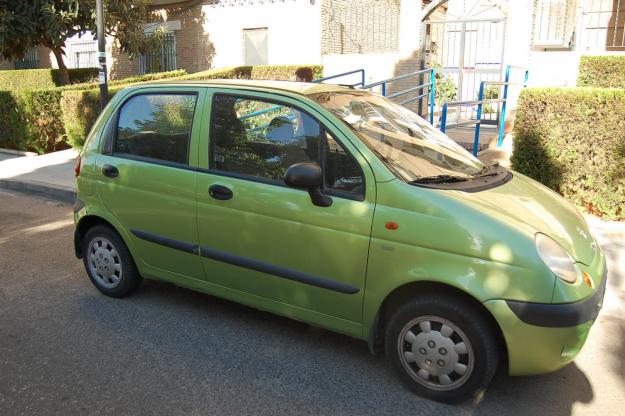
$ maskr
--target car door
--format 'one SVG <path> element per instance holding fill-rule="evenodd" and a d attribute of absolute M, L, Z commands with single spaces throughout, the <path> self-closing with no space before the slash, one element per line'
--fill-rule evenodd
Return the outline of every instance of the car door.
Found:
<path fill-rule="evenodd" d="M 102 154 L 98 159 L 98 188 L 101 200 L 105 206 L 126 230 L 132 240 L 136 262 L 142 270 L 155 277 L 174 279 L 181 276 L 203 279 L 202 265 L 193 247 L 198 245 L 195 195 L 197 159 L 197 150 L 202 111 L 197 111 L 201 105 L 205 92 L 202 88 L 177 88 L 169 90 L 158 88 L 135 90 L 121 101 L 106 129 L 107 136 Z"/>
<path fill-rule="evenodd" d="M 375 181 L 367 164 L 349 141 L 333 132 L 329 123 L 315 109 L 290 98 L 260 93 L 223 90 L 213 90 L 206 94 L 211 107 L 210 137 L 200 145 L 201 168 L 197 181 L 198 225 L 200 248 L 207 279 L 210 283 L 240 293 L 263 299 L 265 307 L 285 314 L 347 331 L 356 330 L 361 320 L 368 251 L 375 196 Z M 299 162 L 315 162 L 322 165 L 325 181 L 323 192 L 332 198 L 331 207 L 314 206 L 308 192 L 287 187 L 282 178 L 288 166 Z M 329 317 L 340 318 L 344 325 L 340 328 L 328 322 Z"/>

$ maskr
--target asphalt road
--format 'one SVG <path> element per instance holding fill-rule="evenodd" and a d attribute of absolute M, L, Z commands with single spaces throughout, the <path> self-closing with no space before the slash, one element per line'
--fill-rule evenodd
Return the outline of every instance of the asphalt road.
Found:
<path fill-rule="evenodd" d="M 602 312 L 585 348 L 575 362 L 559 372 L 543 376 L 514 378 L 499 374 L 481 400 L 459 406 L 442 405 L 414 396 L 406 390 L 388 368 L 383 357 L 371 358 L 365 343 L 213 297 L 148 280 L 136 295 L 120 300 L 102 297 L 87 279 L 81 262 L 73 256 L 71 207 L 54 202 L 0 191 L 0 415 L 145 414 L 236 415 L 249 414 L 390 415 L 435 415 L 511 414 L 588 415 L 622 414 L 625 401 L 625 323 L 622 302 L 625 298 L 621 283 L 625 283 L 621 273 L 613 279 L 618 285 L 609 287 L 610 306 Z M 625 251 L 617 242 L 609 265 L 617 271 L 618 254 Z"/>

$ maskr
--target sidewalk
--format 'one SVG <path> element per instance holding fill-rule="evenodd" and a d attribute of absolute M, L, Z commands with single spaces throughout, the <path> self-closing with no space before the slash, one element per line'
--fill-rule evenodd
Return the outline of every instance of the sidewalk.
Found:
<path fill-rule="evenodd" d="M 2 188 L 39 195 L 67 202 L 73 202 L 75 198 L 76 183 L 73 171 L 74 161 L 78 153 L 72 149 L 39 156 L 24 156 L 5 153 L 0 150 L 0 188 Z"/>

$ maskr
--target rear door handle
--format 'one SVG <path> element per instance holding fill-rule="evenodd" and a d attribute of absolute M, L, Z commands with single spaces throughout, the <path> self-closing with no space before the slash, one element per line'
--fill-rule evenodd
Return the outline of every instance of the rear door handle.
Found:
<path fill-rule="evenodd" d="M 106 176 L 111 178 L 115 178 L 119 176 L 119 172 L 118 170 L 115 166 L 109 165 L 104 165 L 102 168 L 102 174 Z"/>
<path fill-rule="evenodd" d="M 221 185 L 216 184 L 209 187 L 209 194 L 212 198 L 220 200 L 228 200 L 232 198 L 233 196 L 233 192 L 228 187 Z"/>

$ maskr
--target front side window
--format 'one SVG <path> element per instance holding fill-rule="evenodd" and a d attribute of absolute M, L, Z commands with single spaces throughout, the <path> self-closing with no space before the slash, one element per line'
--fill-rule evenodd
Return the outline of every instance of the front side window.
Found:
<path fill-rule="evenodd" d="M 114 147 L 114 153 L 129 155 L 181 164 L 188 164 L 188 153 L 193 117 L 197 96 L 193 94 L 141 94 L 133 97 L 126 101 L 120 110 Z"/>
<path fill-rule="evenodd" d="M 319 145 L 320 127 L 318 123 L 306 114 L 286 105 L 273 103 L 257 99 L 250 99 L 243 97 L 216 95 L 213 100 L 212 137 L 212 167 L 218 170 L 273 180 L 282 181 L 286 169 L 293 164 L 303 162 L 319 162 Z"/>
<path fill-rule="evenodd" d="M 322 168 L 324 182 L 322 187 L 325 192 L 361 197 L 364 195 L 364 174 L 359 164 L 332 135 L 325 130 L 321 124 L 306 113 L 288 105 L 265 101 L 261 99 L 217 94 L 213 100 L 211 135 L 211 169 L 283 183 L 285 171 L 293 164 L 304 162 L 318 163 Z"/>

